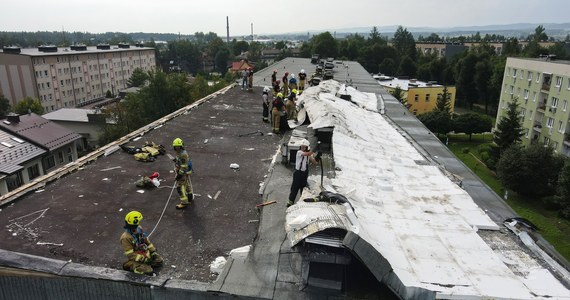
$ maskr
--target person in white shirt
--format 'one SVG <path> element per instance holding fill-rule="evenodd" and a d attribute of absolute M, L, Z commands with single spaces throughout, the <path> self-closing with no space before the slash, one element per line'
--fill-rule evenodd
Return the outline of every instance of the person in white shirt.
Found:
<path fill-rule="evenodd" d="M 313 157 L 314 153 L 308 149 L 310 144 L 308 140 L 304 139 L 301 142 L 300 150 L 296 153 L 295 170 L 293 175 L 293 179 L 289 196 L 289 200 L 286 207 L 288 207 L 294 204 L 297 196 L 297 193 L 307 186 L 307 182 L 309 171 L 309 162 L 316 164 L 319 162 Z"/>

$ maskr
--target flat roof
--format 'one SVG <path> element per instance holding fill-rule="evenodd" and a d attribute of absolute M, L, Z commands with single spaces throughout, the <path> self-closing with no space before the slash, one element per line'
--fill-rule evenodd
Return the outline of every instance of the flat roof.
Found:
<path fill-rule="evenodd" d="M 6 53 L 9 54 L 21 55 L 32 56 L 46 56 L 69 55 L 91 54 L 95 53 L 118 52 L 132 51 L 149 50 L 154 50 L 154 48 L 148 47 L 139 47 L 131 45 L 129 48 L 121 48 L 117 45 L 110 45 L 110 49 L 97 49 L 97 46 L 86 46 L 86 50 L 73 50 L 69 47 L 57 47 L 57 52 L 45 52 L 41 51 L 37 48 L 24 48 L 20 49 L 21 53 Z"/>
<path fill-rule="evenodd" d="M 415 88 L 433 88 L 438 87 L 436 88 L 444 87 L 441 85 L 436 83 L 430 84 L 430 83 L 417 80 L 403 79 L 393 78 L 390 80 L 380 80 L 378 81 L 381 86 L 391 88 L 395 88 L 399 86 L 402 90 L 407 90 Z"/>
<path fill-rule="evenodd" d="M 43 118 L 54 121 L 62 121 L 79 122 L 83 122 L 85 123 L 89 121 L 87 115 L 96 113 L 96 110 L 92 109 L 70 108 L 63 108 L 56 110 L 46 114 L 42 115 Z"/>

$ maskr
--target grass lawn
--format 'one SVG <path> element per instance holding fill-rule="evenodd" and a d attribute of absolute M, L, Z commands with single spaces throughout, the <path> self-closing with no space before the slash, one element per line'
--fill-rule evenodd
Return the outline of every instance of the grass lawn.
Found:
<path fill-rule="evenodd" d="M 509 190 L 509 197 L 506 202 L 521 216 L 529 220 L 539 227 L 541 235 L 563 256 L 570 261 L 570 221 L 560 218 L 557 211 L 548 210 L 543 207 L 539 199 L 527 199 Z M 473 135 L 471 143 L 467 136 L 454 135 L 450 135 L 448 147 L 453 153 L 493 190 L 502 197 L 505 191 L 493 172 L 479 162 L 473 155 L 479 156 L 477 148 L 481 143 L 491 143 L 492 139 L 490 135 Z M 469 153 L 464 153 L 464 149 L 469 149 Z"/>

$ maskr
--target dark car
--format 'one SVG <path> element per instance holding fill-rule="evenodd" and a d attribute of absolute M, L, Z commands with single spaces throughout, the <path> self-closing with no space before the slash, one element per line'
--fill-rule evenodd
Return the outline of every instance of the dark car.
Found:
<path fill-rule="evenodd" d="M 311 58 L 311 62 L 312 64 L 316 64 L 318 63 L 320 58 L 319 54 L 313 54 Z"/>

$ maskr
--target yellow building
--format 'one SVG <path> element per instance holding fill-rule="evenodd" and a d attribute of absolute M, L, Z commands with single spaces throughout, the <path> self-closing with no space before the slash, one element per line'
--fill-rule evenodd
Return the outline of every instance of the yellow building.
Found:
<path fill-rule="evenodd" d="M 383 76 L 379 81 L 380 85 L 384 87 L 387 91 L 391 93 L 398 87 L 402 90 L 402 98 L 406 100 L 409 111 L 416 115 L 418 115 L 432 111 L 435 107 L 438 99 L 443 93 L 444 86 L 431 82 L 424 82 L 413 79 L 401 79 Z M 447 86 L 447 89 L 450 96 L 450 102 L 451 112 L 453 112 L 455 102 L 456 90 L 454 86 Z"/>

